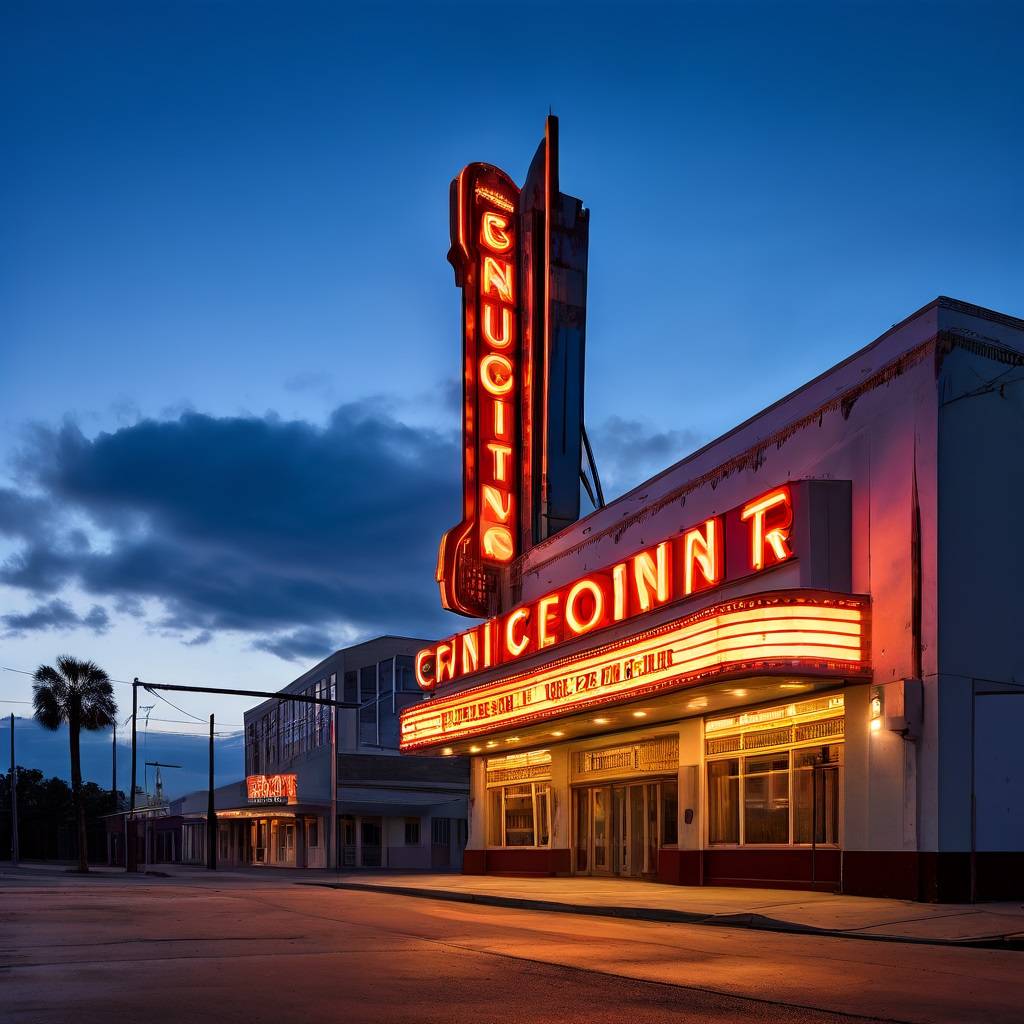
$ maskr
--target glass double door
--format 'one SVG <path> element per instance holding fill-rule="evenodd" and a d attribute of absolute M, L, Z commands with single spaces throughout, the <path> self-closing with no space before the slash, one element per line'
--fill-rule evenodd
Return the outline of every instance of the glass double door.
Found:
<path fill-rule="evenodd" d="M 630 877 L 654 876 L 657 871 L 659 824 L 659 782 L 641 782 L 588 787 L 574 791 L 575 839 L 574 863 L 576 873 Z"/>

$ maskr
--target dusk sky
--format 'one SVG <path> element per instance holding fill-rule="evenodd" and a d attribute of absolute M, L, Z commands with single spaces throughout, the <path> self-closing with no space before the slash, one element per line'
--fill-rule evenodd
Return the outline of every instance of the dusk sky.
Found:
<path fill-rule="evenodd" d="M 334 648 L 384 631 L 429 637 L 461 627 L 440 609 L 432 576 L 439 534 L 458 520 L 460 301 L 448 263 L 448 181 L 469 160 L 494 162 L 521 182 L 551 108 L 560 118 L 562 187 L 591 208 L 586 417 L 608 493 L 620 494 L 850 354 L 941 293 L 1024 317 L 1024 202 L 1021 197 L 1024 9 L 1020 4 L 481 4 L 133 3 L 7 3 L 0 17 L 3 152 L 0 175 L 0 665 L 27 671 L 65 651 L 100 662 L 113 677 L 277 689 Z M 244 702 L 178 694 L 187 711 L 239 723 Z M 28 713 L 29 677 L 0 672 L 0 712 Z M 130 686 L 116 695 L 129 712 Z"/>

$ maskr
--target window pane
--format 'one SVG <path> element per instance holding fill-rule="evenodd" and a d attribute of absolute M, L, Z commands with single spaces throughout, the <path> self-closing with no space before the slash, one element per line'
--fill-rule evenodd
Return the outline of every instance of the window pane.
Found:
<path fill-rule="evenodd" d="M 392 659 L 382 660 L 378 665 L 379 681 L 379 694 L 382 695 L 392 692 L 393 686 L 393 664 Z"/>
<path fill-rule="evenodd" d="M 536 844 L 540 846 L 549 846 L 549 822 L 550 818 L 549 811 L 550 787 L 543 785 L 536 785 L 536 802 L 537 822 L 536 831 L 537 835 Z"/>
<path fill-rule="evenodd" d="M 708 763 L 708 794 L 709 842 L 713 844 L 734 844 L 739 842 L 739 763 L 737 759 L 727 759 Z"/>
<path fill-rule="evenodd" d="M 533 815 L 533 797 L 532 786 L 528 784 L 521 786 L 506 787 L 504 791 L 505 795 L 505 846 L 535 846 L 535 837 Z"/>
<path fill-rule="evenodd" d="M 488 840 L 489 845 L 502 846 L 502 789 L 492 789 L 489 794 L 490 806 Z"/>
<path fill-rule="evenodd" d="M 358 674 L 354 671 L 348 671 L 344 673 L 343 682 L 343 701 L 355 704 L 358 700 Z"/>
<path fill-rule="evenodd" d="M 396 672 L 395 689 L 402 691 L 419 691 L 415 678 L 413 656 L 399 655 L 396 659 Z"/>
<path fill-rule="evenodd" d="M 574 793 L 574 799 L 576 814 L 576 871 L 586 871 L 588 867 L 589 821 L 588 809 L 590 796 L 588 790 L 580 790 Z"/>
<path fill-rule="evenodd" d="M 661 824 L 662 828 L 661 845 L 666 846 L 676 845 L 678 841 L 678 782 L 663 782 L 660 786 L 661 793 L 662 815 Z"/>
<path fill-rule="evenodd" d="M 794 843 L 810 844 L 812 840 L 818 844 L 839 844 L 839 798 L 840 776 L 839 767 L 842 762 L 842 744 L 833 744 L 794 752 L 793 796 Z"/>
<path fill-rule="evenodd" d="M 405 821 L 405 845 L 410 846 L 415 846 L 419 845 L 420 839 L 420 819 L 412 818 Z"/>
<path fill-rule="evenodd" d="M 744 840 L 746 844 L 788 844 L 789 838 L 789 752 L 767 756 L 746 758 L 744 768 Z"/>
<path fill-rule="evenodd" d="M 594 844 L 594 869 L 607 870 L 609 863 L 608 838 L 608 809 L 610 790 L 606 788 L 598 788 L 591 791 L 593 799 L 592 807 Z"/>
<path fill-rule="evenodd" d="M 359 673 L 360 683 L 360 693 L 359 698 L 361 704 L 367 701 L 375 698 L 377 694 L 377 665 L 372 665 L 362 668 Z"/>
<path fill-rule="evenodd" d="M 360 696 L 361 706 L 359 712 L 359 740 L 361 744 L 376 746 L 379 742 L 377 726 L 378 703 L 376 698 L 377 690 L 377 665 L 364 667 L 360 671 Z"/>

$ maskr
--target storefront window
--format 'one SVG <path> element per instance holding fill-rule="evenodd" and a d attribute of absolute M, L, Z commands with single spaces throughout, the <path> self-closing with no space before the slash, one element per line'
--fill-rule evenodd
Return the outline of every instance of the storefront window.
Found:
<path fill-rule="evenodd" d="M 550 845 L 550 786 L 545 783 L 527 783 L 520 785 L 497 788 L 490 790 L 489 827 L 489 844 L 495 846 L 520 847 L 546 846 Z"/>
<path fill-rule="evenodd" d="M 725 758 L 709 761 L 707 766 L 708 840 L 710 844 L 735 844 L 768 845 L 803 844 L 839 845 L 841 776 L 843 747 L 841 743 L 737 758 Z"/>
<path fill-rule="evenodd" d="M 739 760 L 731 758 L 708 763 L 708 804 L 709 842 L 713 844 L 739 844 Z"/>

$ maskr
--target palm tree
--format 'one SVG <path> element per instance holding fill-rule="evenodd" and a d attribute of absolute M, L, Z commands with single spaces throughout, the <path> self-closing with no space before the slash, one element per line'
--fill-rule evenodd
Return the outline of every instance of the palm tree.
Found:
<path fill-rule="evenodd" d="M 80 872 L 87 872 L 87 839 L 85 813 L 81 790 L 80 729 L 96 730 L 111 726 L 116 720 L 117 708 L 108 674 L 92 661 L 81 661 L 65 654 L 57 658 L 56 669 L 48 665 L 41 665 L 34 674 L 33 695 L 34 717 L 45 728 L 55 731 L 65 722 L 69 728 L 72 790 L 77 819 L 79 866 Z"/>

